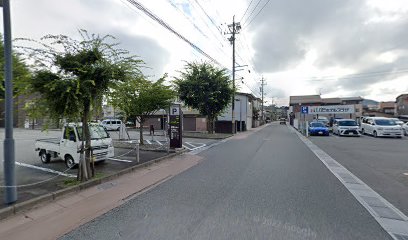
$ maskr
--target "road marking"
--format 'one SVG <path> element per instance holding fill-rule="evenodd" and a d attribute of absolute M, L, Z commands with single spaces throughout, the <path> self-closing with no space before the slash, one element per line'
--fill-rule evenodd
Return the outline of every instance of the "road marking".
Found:
<path fill-rule="evenodd" d="M 188 145 L 193 147 L 194 149 L 196 146 L 188 142 L 185 142 L 185 144 L 189 144 Z"/>
<path fill-rule="evenodd" d="M 403 173 L 403 175 L 408 176 L 408 173 Z"/>
<path fill-rule="evenodd" d="M 125 162 L 130 163 L 134 161 L 129 160 L 120 159 L 114 158 L 108 158 L 108 160 L 116 161 L 121 162 Z"/>
<path fill-rule="evenodd" d="M 149 140 L 145 140 L 148 144 L 152 144 Z"/>
<path fill-rule="evenodd" d="M 192 149 L 183 144 L 183 148 L 184 147 L 189 150 L 191 151 Z"/>
<path fill-rule="evenodd" d="M 155 140 L 159 145 L 163 145 L 160 141 L 156 140 Z"/>
<path fill-rule="evenodd" d="M 63 176 L 74 178 L 76 178 L 76 175 L 70 174 L 69 174 L 62 172 L 47 168 L 39 167 L 34 165 L 18 162 L 16 161 L 15 163 L 16 165 L 26 167 L 43 171 L 50 173 L 51 173 Z"/>
<path fill-rule="evenodd" d="M 402 235 L 408 239 L 408 217 L 366 184 L 340 164 L 337 161 L 300 133 L 288 126 L 289 129 L 297 134 L 300 139 L 316 156 L 338 179 L 346 188 L 366 209 L 382 227 L 386 231 L 395 239 L 406 239 L 401 237 Z"/>

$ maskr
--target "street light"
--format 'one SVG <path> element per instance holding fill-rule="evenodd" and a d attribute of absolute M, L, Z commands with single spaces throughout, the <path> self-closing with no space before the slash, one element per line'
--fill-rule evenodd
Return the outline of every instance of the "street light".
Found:
<path fill-rule="evenodd" d="M 5 71 L 5 129 L 4 152 L 4 176 L 6 188 L 5 189 L 5 204 L 11 204 L 17 201 L 17 194 L 15 172 L 15 151 L 13 135 L 13 96 L 12 73 L 12 55 L 11 34 L 10 11 L 10 0 L 0 0 L 0 6 L 3 7 L 4 42 Z"/>

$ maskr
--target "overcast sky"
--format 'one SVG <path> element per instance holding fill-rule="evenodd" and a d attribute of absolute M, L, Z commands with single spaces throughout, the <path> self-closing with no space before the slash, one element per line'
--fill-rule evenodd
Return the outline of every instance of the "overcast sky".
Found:
<path fill-rule="evenodd" d="M 399 94 L 408 92 L 408 1 L 402 0 L 241 0 L 137 0 L 139 2 L 183 36 L 219 62 L 223 66 L 231 69 L 232 61 L 232 48 L 227 39 L 229 35 L 224 34 L 233 17 L 242 24 L 242 30 L 237 36 L 237 65 L 249 65 L 237 73 L 237 81 L 241 91 L 254 93 L 259 96 L 259 83 L 262 75 L 268 83 L 265 87 L 266 99 L 282 105 L 288 103 L 289 95 L 304 95 L 321 93 L 323 97 L 340 97 L 359 96 L 381 101 L 394 101 Z M 145 61 L 149 69 L 145 69 L 145 73 L 155 80 L 165 73 L 169 73 L 170 79 L 182 69 L 185 61 L 208 60 L 203 55 L 133 6 L 125 0 L 12 0 L 12 26 L 13 38 L 26 37 L 37 39 L 47 34 L 63 34 L 78 38 L 78 29 L 85 29 L 93 33 L 114 35 L 122 45 Z"/>

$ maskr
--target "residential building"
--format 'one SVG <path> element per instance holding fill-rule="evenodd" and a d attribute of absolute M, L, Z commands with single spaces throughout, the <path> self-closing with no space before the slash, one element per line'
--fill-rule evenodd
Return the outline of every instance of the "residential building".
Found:
<path fill-rule="evenodd" d="M 235 101 L 234 116 L 236 128 L 237 131 L 245 131 L 254 127 L 258 127 L 260 123 L 261 107 L 261 99 L 254 96 L 254 95 L 247 93 L 235 93 Z M 232 108 L 230 104 L 225 110 L 218 118 L 216 125 L 216 132 L 231 132 L 232 130 L 231 121 L 232 123 Z"/>
<path fill-rule="evenodd" d="M 379 111 L 383 113 L 387 114 L 391 116 L 394 116 L 396 114 L 395 107 L 396 106 L 395 102 L 391 101 L 387 102 L 380 102 L 379 107 Z"/>
<path fill-rule="evenodd" d="M 396 114 L 397 116 L 408 115 L 408 94 L 400 94 L 396 99 Z"/>

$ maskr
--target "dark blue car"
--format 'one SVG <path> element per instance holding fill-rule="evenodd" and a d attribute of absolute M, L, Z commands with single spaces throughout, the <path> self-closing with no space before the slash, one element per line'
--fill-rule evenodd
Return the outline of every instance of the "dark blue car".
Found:
<path fill-rule="evenodd" d="M 319 122 L 311 122 L 308 129 L 309 131 L 309 135 L 318 135 L 329 136 L 329 131 L 328 127 L 326 127 L 323 123 Z"/>

